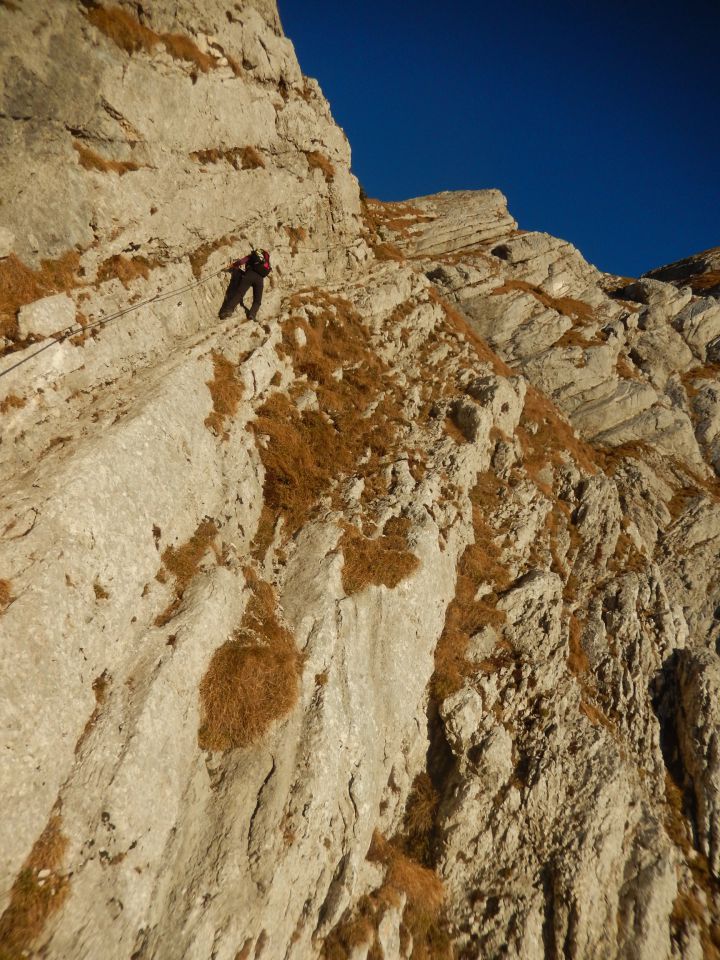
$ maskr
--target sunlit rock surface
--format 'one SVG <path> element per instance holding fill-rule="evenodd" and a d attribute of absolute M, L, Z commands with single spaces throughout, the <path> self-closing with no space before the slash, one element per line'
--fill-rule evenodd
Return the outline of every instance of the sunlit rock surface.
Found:
<path fill-rule="evenodd" d="M 395 204 L 361 201 L 347 143 L 316 83 L 303 77 L 273 2 L 176 4 L 8 3 L 0 5 L 3 198 L 0 215 L 0 614 L 2 732 L 0 957 L 217 958 L 644 958 L 712 957 L 718 949 L 718 713 L 720 388 L 717 374 L 720 310 L 710 288 L 659 274 L 637 280 L 603 275 L 566 241 L 520 230 L 498 190 L 446 193 Z M 217 317 L 228 275 L 216 272 L 252 244 L 270 247 L 274 266 L 257 323 Z M 132 305 L 139 309 L 82 333 L 82 327 Z M 77 335 L 32 356 L 74 322 Z"/>

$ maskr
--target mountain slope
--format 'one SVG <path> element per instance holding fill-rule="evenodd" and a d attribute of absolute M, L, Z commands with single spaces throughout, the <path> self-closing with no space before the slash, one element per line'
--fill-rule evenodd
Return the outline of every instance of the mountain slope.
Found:
<path fill-rule="evenodd" d="M 716 762 L 720 519 L 716 301 L 650 278 L 629 282 L 602 275 L 563 240 L 519 230 L 498 190 L 446 193 L 397 204 L 361 202 L 346 143 L 315 83 L 303 78 L 272 3 L 121 6 L 63 2 L 51 7 L 2 5 L 2 151 L 9 202 L 3 203 L 3 353 L 0 357 L 0 633 L 3 657 L 3 795 L 1 956 L 177 958 L 673 957 L 716 956 L 720 859 Z M 224 288 L 220 267 L 252 242 L 270 247 L 275 267 L 258 324 L 216 318 Z M 47 334 L 174 290 L 182 291 L 33 356 Z M 35 43 L 21 70 L 15 52 Z"/>

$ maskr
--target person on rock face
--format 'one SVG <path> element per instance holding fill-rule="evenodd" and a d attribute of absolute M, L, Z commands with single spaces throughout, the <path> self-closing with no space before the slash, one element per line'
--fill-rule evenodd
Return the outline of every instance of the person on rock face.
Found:
<path fill-rule="evenodd" d="M 251 286 L 253 290 L 253 300 L 250 308 L 244 307 L 248 319 L 255 320 L 261 304 L 264 282 L 271 270 L 269 252 L 259 248 L 253 248 L 249 254 L 241 259 L 235 260 L 224 269 L 232 274 L 219 315 L 219 319 L 225 319 L 231 315 L 240 303 Z M 240 269 L 244 266 L 245 270 Z"/>

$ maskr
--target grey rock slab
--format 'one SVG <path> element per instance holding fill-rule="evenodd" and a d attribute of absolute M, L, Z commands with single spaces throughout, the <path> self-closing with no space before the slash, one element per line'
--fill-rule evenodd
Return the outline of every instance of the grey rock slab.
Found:
<path fill-rule="evenodd" d="M 75 302 L 66 294 L 62 293 L 38 300 L 21 308 L 18 313 L 18 330 L 20 337 L 24 339 L 32 335 L 43 337 L 47 337 L 65 330 L 73 326 L 76 314 Z"/>

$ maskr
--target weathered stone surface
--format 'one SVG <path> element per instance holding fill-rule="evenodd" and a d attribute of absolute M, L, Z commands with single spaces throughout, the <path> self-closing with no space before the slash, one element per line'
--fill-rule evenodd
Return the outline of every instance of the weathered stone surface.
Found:
<path fill-rule="evenodd" d="M 677 286 L 688 286 L 696 293 L 703 296 L 720 296 L 720 247 L 715 247 L 702 252 L 672 264 L 649 271 L 645 276 Z"/>
<path fill-rule="evenodd" d="M 7 257 L 13 252 L 15 240 L 15 235 L 8 229 L 0 225 L 0 259 Z"/>
<path fill-rule="evenodd" d="M 21 306 L 19 332 L 9 325 L 0 372 L 28 359 L 0 380 L 0 705 L 1 717 L 0 930 L 16 956 L 234 960 L 249 956 L 306 960 L 468 956 L 546 960 L 557 956 L 658 959 L 701 956 L 720 920 L 716 748 L 720 588 L 719 403 L 716 358 L 720 321 L 713 299 L 647 277 L 631 285 L 601 274 L 570 244 L 541 233 L 520 233 L 498 190 L 448 192 L 399 204 L 361 203 L 347 145 L 316 82 L 303 77 L 272 2 L 121 5 L 112 15 L 145 40 L 129 53 L 93 6 L 2 4 L 2 155 L 5 185 L 16 193 L 33 176 L 37 194 L 3 207 L 16 252 L 32 269 L 70 253 L 67 284 L 42 276 L 56 294 Z M 208 277 L 251 242 L 271 248 L 274 266 L 258 324 L 216 319 L 227 277 Z M 235 710 L 261 709 L 293 679 L 298 687 L 252 735 L 209 741 L 206 693 L 216 656 L 228 647 L 246 660 L 220 701 Z M 36 357 L 17 342 L 40 311 L 61 329 L 53 302 L 95 320 L 147 299 L 154 302 Z M 240 696 L 249 680 L 261 680 L 268 652 L 280 662 L 269 689 Z"/>
<path fill-rule="evenodd" d="M 20 337 L 24 339 L 32 335 L 43 337 L 62 332 L 73 326 L 75 319 L 75 305 L 72 299 L 66 294 L 58 294 L 35 301 L 31 304 L 20 309 L 18 315 L 18 329 Z"/>
<path fill-rule="evenodd" d="M 713 873 L 717 876 L 720 869 L 720 746 L 718 737 L 720 726 L 717 715 L 720 686 L 720 660 L 714 651 L 699 651 L 682 657 L 679 674 L 680 710 L 678 721 L 678 735 L 684 763 L 695 796 L 697 824 L 702 849 L 707 857 Z"/>

